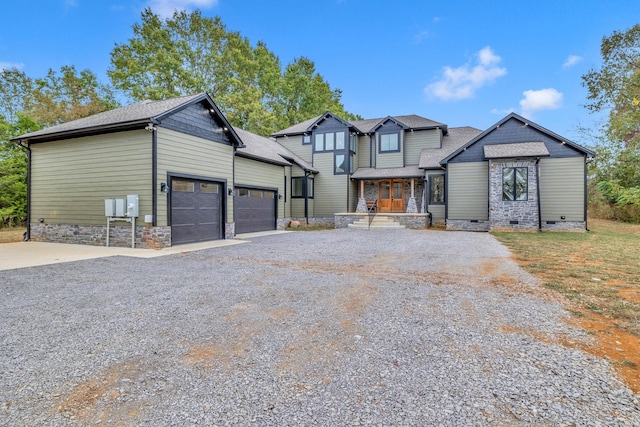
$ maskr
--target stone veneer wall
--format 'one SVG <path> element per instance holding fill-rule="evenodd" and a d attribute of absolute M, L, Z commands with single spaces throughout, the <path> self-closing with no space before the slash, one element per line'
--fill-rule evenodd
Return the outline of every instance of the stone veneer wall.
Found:
<path fill-rule="evenodd" d="M 489 221 L 482 221 L 472 222 L 469 220 L 455 220 L 448 219 L 446 222 L 446 230 L 457 231 L 470 231 L 485 232 L 489 231 L 490 225 Z"/>
<path fill-rule="evenodd" d="M 537 193 L 537 169 L 535 160 L 494 160 L 489 162 L 489 179 L 490 183 L 489 194 L 489 215 L 490 229 L 493 231 L 537 231 L 539 226 L 538 194 Z M 528 171 L 528 189 L 527 200 L 521 201 L 506 201 L 502 200 L 502 187 L 503 169 L 508 167 L 527 167 Z M 514 225 L 512 221 L 518 221 Z"/>
<path fill-rule="evenodd" d="M 31 223 L 30 239 L 34 241 L 61 243 L 82 244 L 98 246 L 106 246 L 107 226 L 89 226 L 62 224 L 51 224 Z M 171 227 L 150 227 L 147 234 L 147 228 L 136 226 L 135 231 L 135 246 L 141 248 L 152 248 L 157 249 L 171 246 Z M 131 247 L 131 226 L 111 225 L 109 244 L 115 247 Z"/>
<path fill-rule="evenodd" d="M 428 227 L 429 222 L 429 218 L 428 214 L 389 214 L 381 213 L 380 216 L 388 217 L 409 229 L 424 229 Z M 363 218 L 365 218 L 369 215 L 365 213 L 337 213 L 334 220 L 335 228 L 348 228 L 348 225 L 358 221 Z"/>
<path fill-rule="evenodd" d="M 543 221 L 542 226 L 542 231 L 564 231 L 587 232 L 587 226 L 586 222 L 576 221 L 556 221 L 554 225 Z"/>

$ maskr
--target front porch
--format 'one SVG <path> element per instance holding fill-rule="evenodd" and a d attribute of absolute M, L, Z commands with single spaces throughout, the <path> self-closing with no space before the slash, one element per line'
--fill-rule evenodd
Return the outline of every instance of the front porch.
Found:
<path fill-rule="evenodd" d="M 414 214 L 424 212 L 423 206 L 424 198 L 424 178 L 409 177 L 411 178 L 404 178 L 370 179 L 369 180 L 361 179 L 358 183 L 359 191 L 356 213 L 367 213 L 373 204 L 375 203 L 377 213 L 384 214 L 400 214 L 405 213 Z"/>
<path fill-rule="evenodd" d="M 376 214 L 375 218 L 385 218 L 394 222 L 408 229 L 427 229 L 430 225 L 430 213 L 390 213 L 389 212 Z M 369 221 L 369 213 L 355 212 L 350 213 L 337 213 L 334 215 L 335 221 L 335 228 L 348 228 L 350 224 L 354 224 L 362 220 Z"/>

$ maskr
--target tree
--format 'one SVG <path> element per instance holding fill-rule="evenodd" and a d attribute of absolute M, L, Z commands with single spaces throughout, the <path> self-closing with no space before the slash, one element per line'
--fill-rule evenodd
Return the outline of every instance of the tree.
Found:
<path fill-rule="evenodd" d="M 175 12 L 172 18 L 163 20 L 148 8 L 141 14 L 142 22 L 132 25 L 134 36 L 125 43 L 116 45 L 111 54 L 111 67 L 108 74 L 114 86 L 123 91 L 134 100 L 159 99 L 202 92 L 209 93 L 232 124 L 256 133 L 266 135 L 334 108 L 337 114 L 347 115 L 340 103 L 341 91 L 332 89 L 315 70 L 315 65 L 308 59 L 302 58 L 289 65 L 284 73 L 279 58 L 261 41 L 253 47 L 248 40 L 239 33 L 228 30 L 219 17 L 213 18 L 202 17 L 201 12 Z"/>
<path fill-rule="evenodd" d="M 608 118 L 602 127 L 602 133 L 596 146 L 598 157 L 591 167 L 591 172 L 595 178 L 597 188 L 615 210 L 627 206 L 633 206 L 636 212 L 629 215 L 629 209 L 625 207 L 625 217 L 637 220 L 640 216 L 640 23 L 623 32 L 616 31 L 609 37 L 603 37 L 601 46 L 602 66 L 599 70 L 592 69 L 582 77 L 584 87 L 588 88 L 588 101 L 586 107 L 592 112 L 608 111 Z"/>

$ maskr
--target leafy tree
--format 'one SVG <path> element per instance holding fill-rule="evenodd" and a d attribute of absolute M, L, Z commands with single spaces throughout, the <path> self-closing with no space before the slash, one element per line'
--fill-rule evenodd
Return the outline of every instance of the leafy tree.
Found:
<path fill-rule="evenodd" d="M 622 207 L 631 205 L 635 207 L 636 213 L 628 215 L 629 209 L 625 208 L 625 217 L 640 218 L 640 23 L 623 32 L 615 31 L 608 37 L 603 37 L 601 46 L 602 66 L 599 70 L 592 69 L 582 77 L 584 87 L 588 89 L 588 102 L 585 106 L 592 112 L 608 111 L 608 118 L 602 127 L 602 133 L 596 146 L 598 156 L 591 166 L 591 171 L 596 181 L 596 187 L 611 205 L 615 211 Z"/>
<path fill-rule="evenodd" d="M 341 91 L 332 89 L 316 71 L 313 62 L 305 58 L 294 61 L 283 73 L 279 58 L 261 41 L 253 47 L 248 40 L 239 33 L 228 30 L 219 17 L 213 18 L 202 17 L 201 12 L 175 12 L 172 18 L 163 20 L 148 8 L 141 14 L 142 22 L 133 25 L 133 37 L 123 44 L 117 44 L 111 53 L 111 67 L 108 74 L 114 86 L 137 101 L 148 99 L 156 100 L 202 92 L 209 92 L 232 124 L 260 134 L 268 134 L 328 110 L 344 116 L 348 116 L 340 102 Z"/>
<path fill-rule="evenodd" d="M 11 123 L 17 119 L 17 114 L 25 110 L 25 105 L 29 98 L 33 90 L 33 81 L 24 72 L 20 71 L 16 68 L 4 69 L 0 71 L 0 116 L 2 116 L 2 121 Z"/>

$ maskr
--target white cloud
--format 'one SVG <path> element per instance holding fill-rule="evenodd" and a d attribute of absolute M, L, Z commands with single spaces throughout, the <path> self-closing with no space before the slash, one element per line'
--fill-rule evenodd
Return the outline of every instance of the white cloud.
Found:
<path fill-rule="evenodd" d="M 25 64 L 21 63 L 13 63 L 0 61 L 0 71 L 3 70 L 7 70 L 13 68 L 15 68 L 19 70 L 23 68 Z"/>
<path fill-rule="evenodd" d="M 569 68 L 575 65 L 583 60 L 582 56 L 576 55 L 570 55 L 565 61 L 563 65 L 563 68 Z"/>
<path fill-rule="evenodd" d="M 498 78 L 507 74 L 507 68 L 498 67 L 502 57 L 497 56 L 488 45 L 477 53 L 476 66 L 472 66 L 468 63 L 457 68 L 452 68 L 448 66 L 443 68 L 443 76 L 437 81 L 429 85 L 425 88 L 425 92 L 429 95 L 445 100 L 456 100 L 469 98 L 473 96 L 476 90 L 483 86 L 491 83 Z"/>
<path fill-rule="evenodd" d="M 528 90 L 523 92 L 524 98 L 519 103 L 522 110 L 522 114 L 523 116 L 531 119 L 534 113 L 541 110 L 553 110 L 561 107 L 563 99 L 563 94 L 555 89 L 553 88 L 545 88 L 547 89 L 535 90 Z"/>
<path fill-rule="evenodd" d="M 218 0 L 149 0 L 149 6 L 153 12 L 163 18 L 172 18 L 174 11 L 187 11 L 193 8 L 209 8 L 218 4 Z"/>

